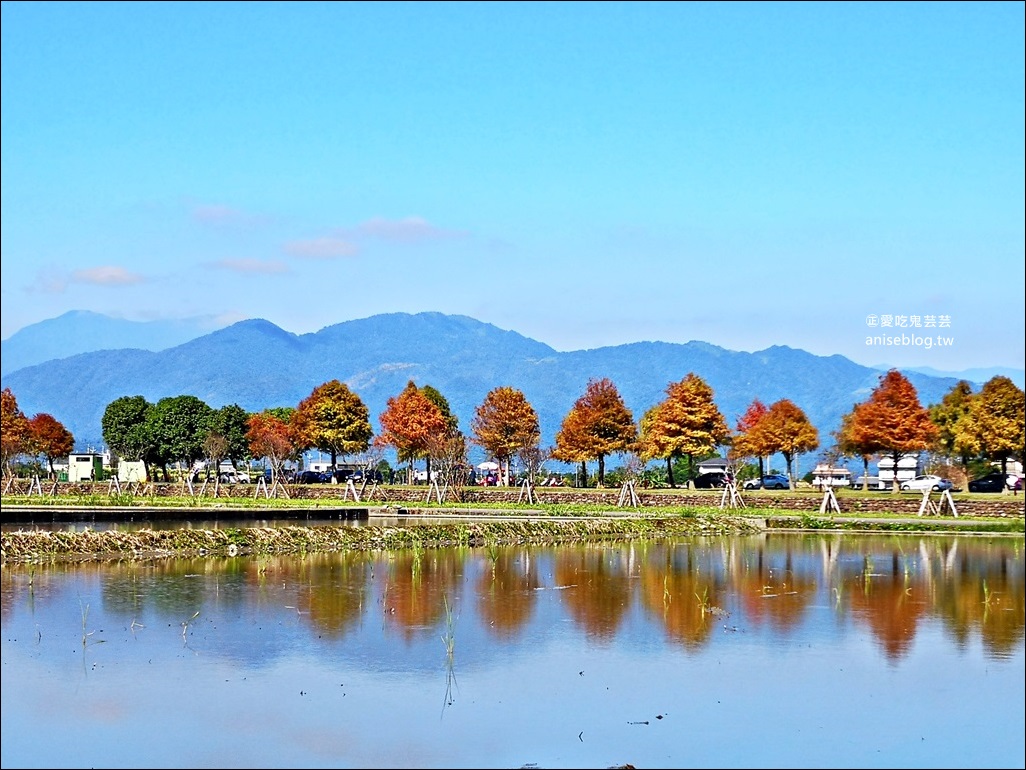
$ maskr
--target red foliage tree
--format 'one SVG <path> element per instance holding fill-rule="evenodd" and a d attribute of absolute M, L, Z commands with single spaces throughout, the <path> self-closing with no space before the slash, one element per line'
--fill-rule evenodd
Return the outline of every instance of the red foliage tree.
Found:
<path fill-rule="evenodd" d="M 760 429 L 764 418 L 769 410 L 759 399 L 755 399 L 738 420 L 736 426 L 736 433 L 732 442 L 732 447 L 734 455 L 741 458 L 754 457 L 758 460 L 760 480 L 765 474 L 764 458 L 773 451 L 769 445 L 769 438 L 764 430 Z"/>
<path fill-rule="evenodd" d="M 928 411 L 920 403 L 916 389 L 908 379 L 895 368 L 882 375 L 877 386 L 863 405 L 856 407 L 852 435 L 865 447 L 875 447 L 878 451 L 892 459 L 895 472 L 892 491 L 898 494 L 900 487 L 897 472 L 899 461 L 902 455 L 928 449 L 936 439 L 937 429 L 931 420 Z"/>
<path fill-rule="evenodd" d="M 272 482 L 276 486 L 283 473 L 284 463 L 302 451 L 296 440 L 296 432 L 290 421 L 293 410 L 292 409 L 269 410 L 252 415 L 248 418 L 248 429 L 246 436 L 252 456 L 256 458 L 266 457 L 272 468 Z"/>
<path fill-rule="evenodd" d="M 30 453 L 44 456 L 47 460 L 49 475 L 55 477 L 53 462 L 55 458 L 66 457 L 74 450 L 74 436 L 64 425 L 51 415 L 47 413 L 39 413 L 28 420 L 29 427 L 27 447 Z"/>
<path fill-rule="evenodd" d="M 28 420 L 18 406 L 16 398 L 10 388 L 5 388 L 0 395 L 0 451 L 2 455 L 3 471 L 5 475 L 13 475 L 12 463 L 15 457 L 25 451 L 29 434 L 29 425 Z"/>
<path fill-rule="evenodd" d="M 556 436 L 556 444 L 552 454 L 553 458 L 573 462 L 594 459 L 598 462 L 597 484 L 604 486 L 604 458 L 610 454 L 629 451 L 636 447 L 638 432 L 631 413 L 611 380 L 604 378 L 589 381 L 585 392 L 575 403 Z"/>
<path fill-rule="evenodd" d="M 413 462 L 420 457 L 428 457 L 433 448 L 438 447 L 450 428 L 450 422 L 439 407 L 431 400 L 410 380 L 400 395 L 387 399 L 385 411 L 379 415 L 382 431 L 375 440 L 378 445 L 395 447 L 399 462 L 409 462 L 408 479 L 412 483 Z"/>

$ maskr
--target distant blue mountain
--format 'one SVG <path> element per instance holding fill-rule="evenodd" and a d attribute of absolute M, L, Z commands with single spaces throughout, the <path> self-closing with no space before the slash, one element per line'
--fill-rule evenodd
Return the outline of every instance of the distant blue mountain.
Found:
<path fill-rule="evenodd" d="M 981 385 L 996 376 L 1006 376 L 1020 388 L 1026 388 L 1026 369 L 1017 369 L 1005 367 L 975 368 L 958 371 L 943 371 L 928 367 L 912 367 L 905 371 L 913 371 L 935 377 L 952 378 L 963 380 L 975 385 Z M 873 368 L 885 371 L 891 367 L 880 365 Z"/>
<path fill-rule="evenodd" d="M 539 414 L 543 446 L 551 446 L 562 420 L 591 379 L 610 378 L 638 422 L 646 410 L 665 398 L 667 386 L 694 371 L 713 388 L 716 403 L 732 427 L 755 397 L 767 404 L 786 397 L 802 408 L 820 432 L 821 446 L 829 447 L 841 417 L 878 385 L 881 371 L 856 364 L 840 355 L 824 357 L 780 345 L 752 353 L 731 351 L 701 341 L 682 344 L 644 342 L 562 353 L 540 342 L 461 315 L 393 313 L 340 323 L 310 334 L 296 335 L 263 320 L 246 320 L 164 350 L 102 350 L 59 358 L 3 374 L 3 386 L 11 388 L 26 415 L 48 412 L 70 428 L 79 445 L 102 445 L 101 418 L 108 403 L 122 396 L 141 395 L 153 403 L 165 396 L 194 395 L 215 408 L 234 403 L 251 412 L 277 406 L 295 406 L 318 385 L 335 378 L 348 384 L 368 406 L 375 432 L 388 398 L 397 395 L 409 380 L 438 389 L 447 399 L 463 431 L 469 435 L 474 411 L 493 387 L 510 386 L 521 390 Z M 958 380 L 907 371 L 924 405 L 939 401 Z"/>
<path fill-rule="evenodd" d="M 159 351 L 178 345 L 224 326 L 210 318 L 194 318 L 178 320 L 138 322 L 119 319 L 93 312 L 77 310 L 23 328 L 0 343 L 0 376 L 25 367 L 86 352 L 132 348 L 151 351 Z"/>

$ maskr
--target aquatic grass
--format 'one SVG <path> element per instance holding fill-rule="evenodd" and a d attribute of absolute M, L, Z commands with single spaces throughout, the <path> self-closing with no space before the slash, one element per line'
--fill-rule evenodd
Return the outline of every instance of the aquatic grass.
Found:
<path fill-rule="evenodd" d="M 89 639 L 96 631 L 86 631 L 87 625 L 87 621 L 89 610 L 89 605 L 80 603 L 82 629 L 82 636 L 81 643 L 84 652 L 89 643 Z M 97 644 L 102 643 L 106 640 L 99 639 L 92 642 L 92 644 Z"/>
<path fill-rule="evenodd" d="M 456 679 L 454 667 L 454 658 L 455 636 L 454 631 L 455 621 L 452 608 L 448 601 L 447 596 L 443 594 L 443 601 L 446 620 L 446 629 L 441 638 L 446 650 L 446 664 L 447 672 L 445 693 L 442 710 L 443 716 L 446 707 L 455 703 L 451 692 L 454 684 L 458 691 L 458 683 Z"/>
<path fill-rule="evenodd" d="M 187 641 L 187 634 L 189 626 L 193 620 L 194 620 L 200 615 L 200 611 L 196 611 L 189 619 L 181 622 L 182 630 L 182 635 L 183 641 Z"/>
<path fill-rule="evenodd" d="M 706 587 L 701 595 L 696 592 L 696 597 L 698 601 L 701 612 L 702 619 L 704 620 L 707 613 L 711 611 L 711 607 L 708 600 L 708 587 Z"/>

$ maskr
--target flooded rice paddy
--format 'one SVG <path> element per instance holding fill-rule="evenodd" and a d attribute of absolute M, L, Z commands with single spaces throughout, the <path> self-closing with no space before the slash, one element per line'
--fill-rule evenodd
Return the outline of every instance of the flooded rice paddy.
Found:
<path fill-rule="evenodd" d="M 498 767 L 1024 767 L 1024 679 L 1024 554 L 1021 536 L 770 534 L 546 546 L 497 546 L 291 555 L 3 565 L 0 595 L 2 622 L 2 767 Z"/>

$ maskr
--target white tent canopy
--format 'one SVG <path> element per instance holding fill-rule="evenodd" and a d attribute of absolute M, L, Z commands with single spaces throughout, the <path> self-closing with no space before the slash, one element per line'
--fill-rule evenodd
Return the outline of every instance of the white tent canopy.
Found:
<path fill-rule="evenodd" d="M 499 464 L 491 461 L 486 461 L 481 463 L 476 466 L 477 469 L 483 471 L 496 471 L 500 469 Z"/>

